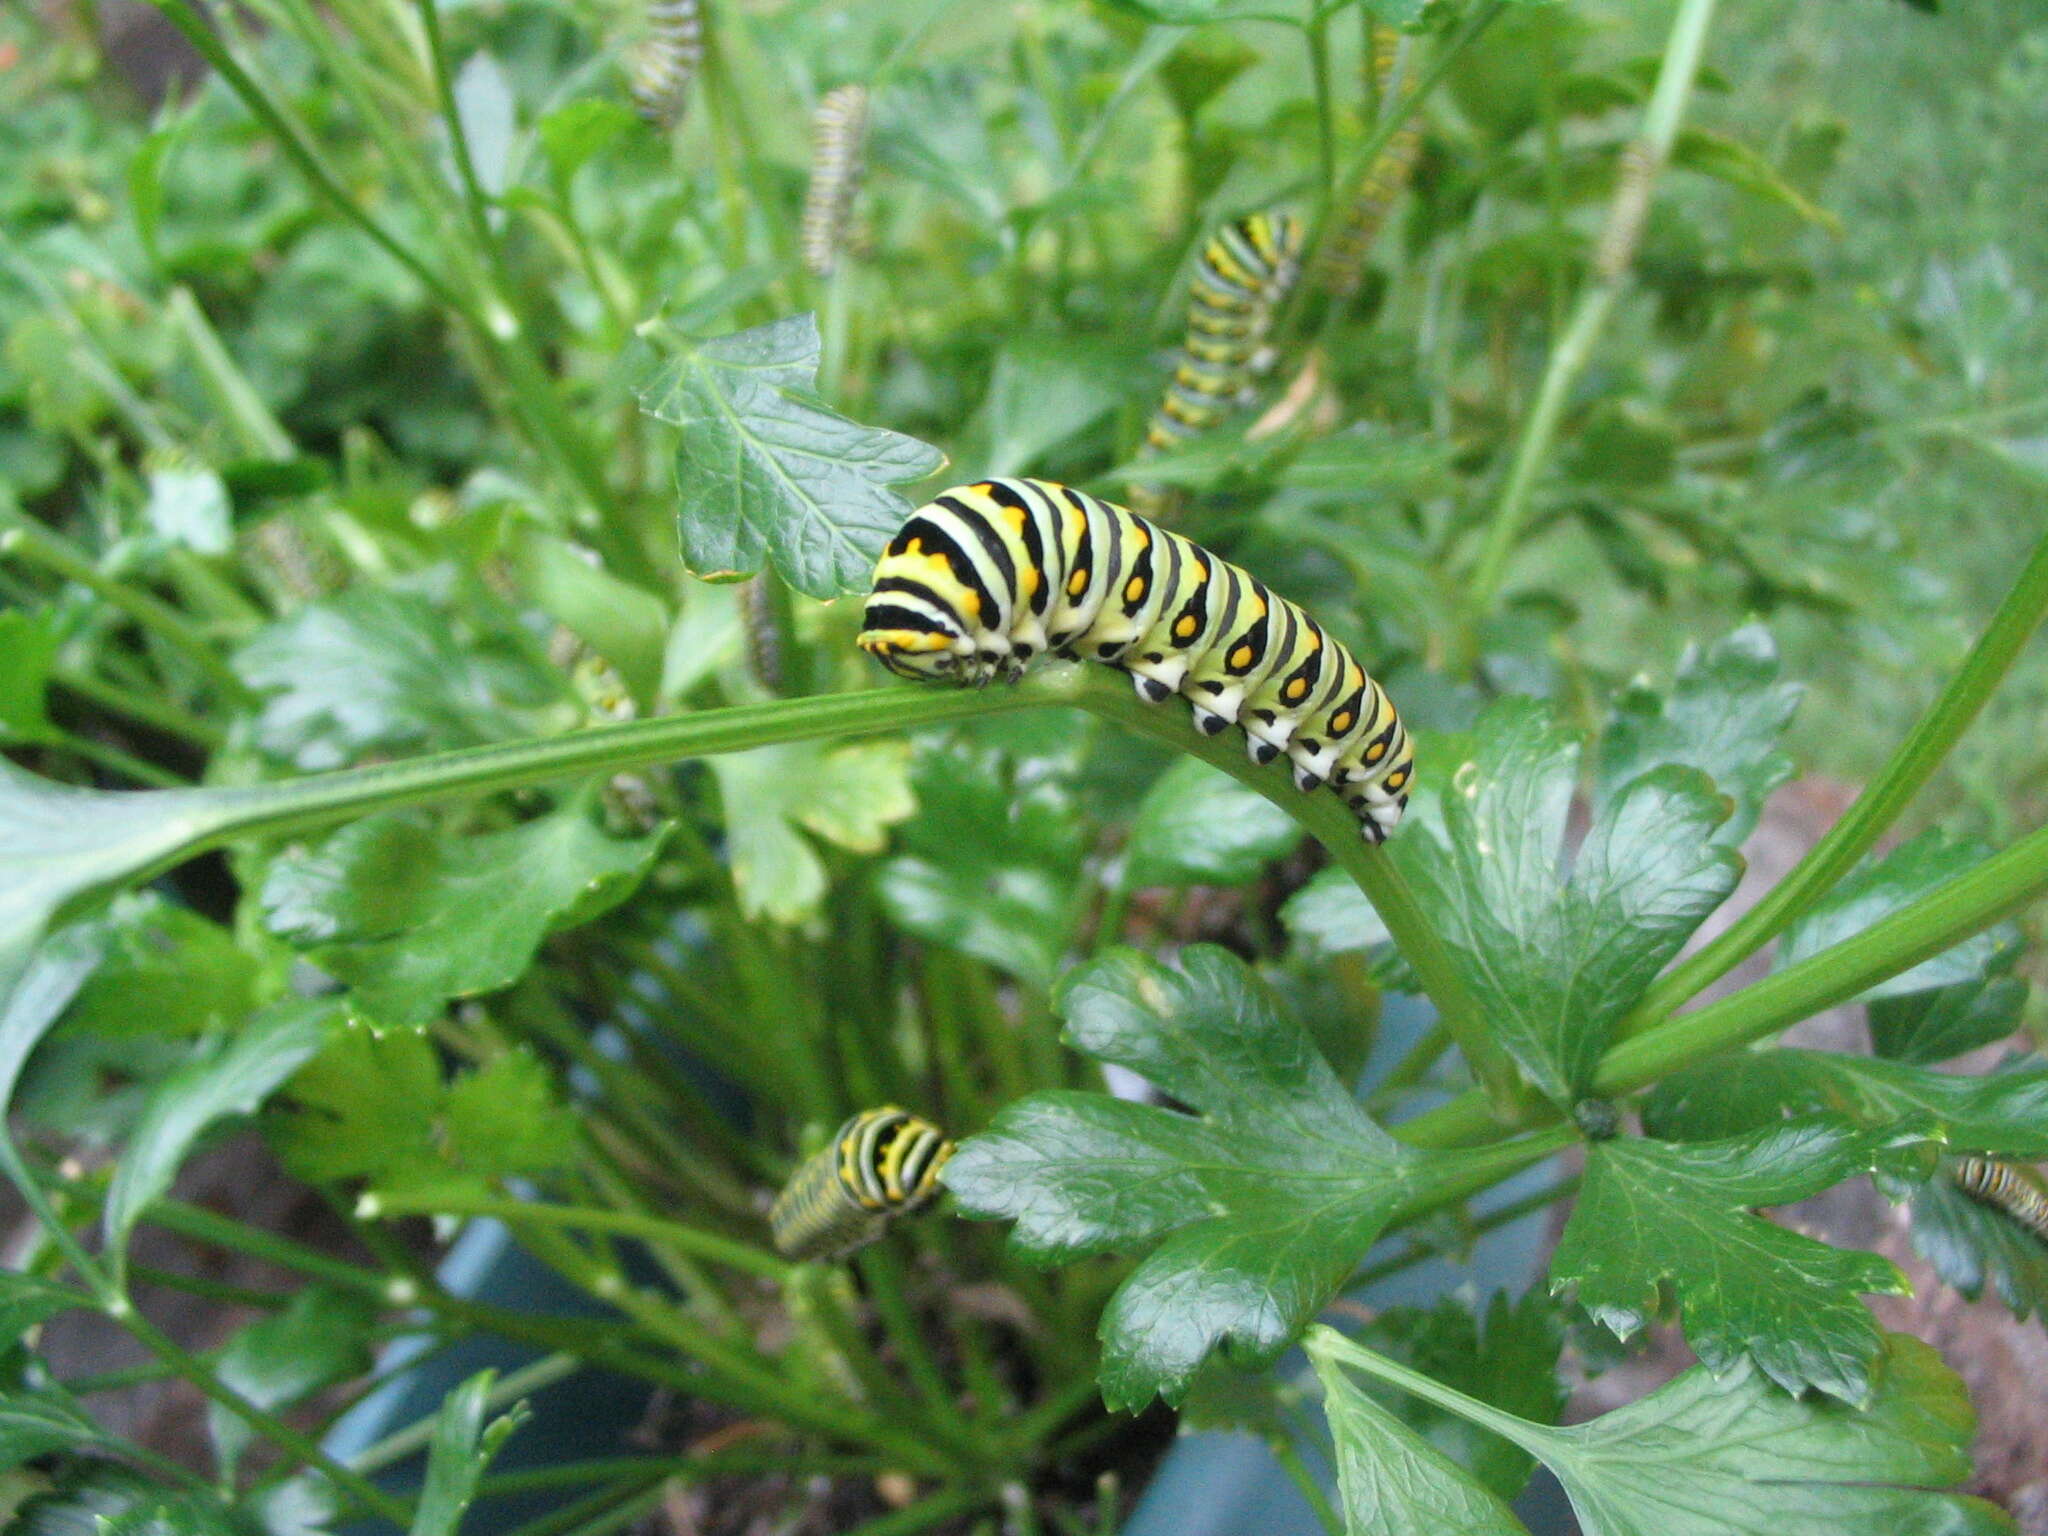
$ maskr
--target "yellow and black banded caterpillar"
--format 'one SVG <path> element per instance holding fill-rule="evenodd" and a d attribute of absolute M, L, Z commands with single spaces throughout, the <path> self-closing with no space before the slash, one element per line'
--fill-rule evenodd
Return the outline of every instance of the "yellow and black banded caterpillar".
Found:
<path fill-rule="evenodd" d="M 800 246 L 805 269 L 822 278 L 836 269 L 847 235 L 863 170 L 869 99 L 866 87 L 856 82 L 835 87 L 820 102 L 813 116 L 810 176 L 802 220 Z"/>
<path fill-rule="evenodd" d="M 1300 219 L 1289 213 L 1260 212 L 1226 225 L 1206 244 L 1191 283 L 1187 328 L 1180 356 L 1164 396 L 1147 429 L 1145 451 L 1160 452 L 1210 430 L 1244 402 L 1261 368 L 1261 350 L 1279 307 L 1298 276 L 1304 233 Z"/>
<path fill-rule="evenodd" d="M 1359 290 L 1369 252 L 1392 207 L 1410 181 L 1422 147 L 1421 117 L 1408 115 L 1368 167 L 1341 222 L 1324 243 L 1315 263 L 1315 286 L 1338 297 L 1347 297 Z M 1372 28 L 1371 64 L 1378 93 L 1387 98 L 1387 111 L 1401 112 L 1412 92 L 1412 72 L 1401 70 L 1401 33 L 1376 21 Z"/>
<path fill-rule="evenodd" d="M 704 53 L 700 0 L 651 0 L 646 11 L 648 34 L 633 54 L 631 88 L 637 112 L 646 121 L 664 129 L 673 127 L 682 116 Z"/>
<path fill-rule="evenodd" d="M 785 1256 L 802 1261 L 838 1259 L 879 1238 L 890 1220 L 928 1206 L 938 1192 L 937 1176 L 955 1146 L 934 1124 L 890 1105 L 855 1114 L 838 1129 L 831 1142 L 799 1166 L 777 1197 L 768 1215 L 774 1243 Z"/>
<path fill-rule="evenodd" d="M 1230 563 L 1131 511 L 1062 485 L 1027 479 L 993 479 L 949 490 L 913 513 L 879 560 L 858 643 L 899 675 L 979 687 L 998 677 L 1014 681 L 1036 657 L 1049 654 L 1100 662 L 1128 671 L 1141 698 L 1157 703 L 1177 692 L 1189 700 L 1197 728 L 1210 736 L 1238 723 L 1255 762 L 1268 764 L 1285 751 L 1304 793 L 1328 782 L 1358 817 L 1368 840 L 1382 842 L 1409 800 L 1414 756 L 1409 734 L 1381 686 L 1305 612 Z"/>
<path fill-rule="evenodd" d="M 2013 1164 L 1977 1155 L 1959 1158 L 1950 1169 L 1955 1185 L 1972 1198 L 1997 1210 L 2028 1229 L 2040 1240 L 2048 1243 L 2048 1193 L 2038 1176 Z"/>

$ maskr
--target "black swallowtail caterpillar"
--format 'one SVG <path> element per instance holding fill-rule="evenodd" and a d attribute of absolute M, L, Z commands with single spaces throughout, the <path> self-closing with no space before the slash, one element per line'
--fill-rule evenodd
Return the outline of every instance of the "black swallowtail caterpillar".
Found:
<path fill-rule="evenodd" d="M 774 1201 L 768 1217 L 774 1242 L 784 1255 L 802 1261 L 840 1258 L 879 1238 L 892 1218 L 922 1209 L 938 1194 L 937 1176 L 955 1146 L 934 1124 L 892 1106 L 858 1112 L 841 1126 L 830 1143 L 800 1165 Z"/>
<path fill-rule="evenodd" d="M 1049 653 L 1110 664 L 1129 673 L 1141 698 L 1156 703 L 1177 692 L 1189 699 L 1197 729 L 1212 736 L 1234 723 L 1244 727 L 1253 761 L 1264 764 L 1287 752 L 1303 792 L 1330 782 L 1358 817 L 1368 840 L 1382 841 L 1408 803 L 1413 769 L 1412 741 L 1389 698 L 1343 645 L 1329 637 L 1309 615 L 1233 565 L 1129 510 L 1061 485 L 1026 479 L 995 479 L 952 489 L 914 512 L 879 560 L 858 643 L 899 675 L 980 686 L 999 676 L 1014 681 L 1037 656 Z"/>
<path fill-rule="evenodd" d="M 647 10 L 648 35 L 634 54 L 631 87 L 637 110 L 644 120 L 663 128 L 671 127 L 681 118 L 704 53 L 700 0 L 650 0 Z"/>
<path fill-rule="evenodd" d="M 2008 1162 L 1968 1155 L 1957 1160 L 1950 1169 L 1954 1182 L 1963 1192 L 1982 1203 L 1991 1206 L 2030 1230 L 2038 1239 L 2048 1243 L 2048 1192 L 2036 1177 Z"/>
<path fill-rule="evenodd" d="M 827 276 L 836 268 L 846 238 L 863 170 L 869 99 L 866 87 L 855 82 L 834 88 L 820 102 L 814 113 L 810 176 L 801 227 L 801 253 L 805 268 L 815 276 Z"/>
<path fill-rule="evenodd" d="M 1422 148 L 1421 116 L 1411 114 L 1401 123 L 1367 169 L 1342 220 L 1323 245 L 1316 262 L 1315 282 L 1323 290 L 1343 298 L 1355 293 L 1360 286 L 1370 249 L 1393 205 L 1411 178 Z M 1413 89 L 1412 72 L 1401 69 L 1401 33 L 1376 21 L 1372 27 L 1371 67 L 1377 92 L 1388 98 L 1387 111 L 1402 112 Z"/>
<path fill-rule="evenodd" d="M 1187 329 L 1181 354 L 1160 406 L 1147 428 L 1145 449 L 1161 452 L 1213 428 L 1242 403 L 1260 369 L 1260 351 L 1279 307 L 1298 276 L 1304 233 L 1300 218 L 1288 213 L 1260 212 L 1224 226 L 1206 245 L 1191 283 Z"/>

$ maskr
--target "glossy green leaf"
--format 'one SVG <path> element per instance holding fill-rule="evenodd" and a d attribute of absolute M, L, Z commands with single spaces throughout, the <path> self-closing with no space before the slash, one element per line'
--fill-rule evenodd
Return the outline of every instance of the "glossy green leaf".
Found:
<path fill-rule="evenodd" d="M 1946 1074 L 1905 1063 L 1834 1053 L 1781 1048 L 1722 1058 L 1673 1075 L 1658 1086 L 1645 1110 L 1645 1123 L 1657 1134 L 1682 1139 L 1728 1136 L 1810 1112 L 1831 1112 L 1874 1132 L 1916 1117 L 1941 1125 L 1952 1150 L 2028 1159 L 2048 1158 L 2048 1070 L 2037 1059 L 2008 1070 L 1981 1075 Z"/>
<path fill-rule="evenodd" d="M 445 838 L 424 820 L 402 815 L 379 816 L 348 826 L 317 848 L 289 854 L 271 865 L 260 898 L 269 929 L 304 950 L 321 968 L 350 985 L 355 1006 L 381 1024 L 422 1026 L 438 1015 L 447 1001 L 499 990 L 522 976 L 549 931 L 590 920 L 629 895 L 646 873 L 663 839 L 660 833 L 625 839 L 609 838 L 575 805 L 516 827 L 469 838 Z"/>
<path fill-rule="evenodd" d="M 1801 701 L 1802 687 L 1782 680 L 1778 652 L 1768 629 L 1750 624 L 1705 647 L 1689 646 L 1680 660 L 1668 695 L 1637 682 L 1618 698 L 1600 744 L 1595 798 L 1603 802 L 1650 768 L 1670 762 L 1699 768 L 1734 805 L 1734 812 L 1715 835 L 1717 841 L 1735 846 L 1748 836 L 1768 795 L 1792 776 L 1795 765 L 1777 744 Z"/>
<path fill-rule="evenodd" d="M 529 651 L 490 609 L 466 603 L 445 606 L 414 588 L 363 585 L 311 604 L 258 633 L 233 658 L 238 675 L 263 698 L 253 732 L 260 749 L 305 771 L 339 767 L 373 752 L 401 754 L 506 740 L 535 730 L 531 708 L 559 695 L 559 679 L 538 669 Z"/>
<path fill-rule="evenodd" d="M 1324 1329 L 1311 1333 L 1310 1355 L 1324 1388 L 1324 1408 L 1335 1446 L 1338 1482 L 1347 1536 L 1527 1536 L 1526 1529 L 1496 1495 L 1384 1405 L 1362 1390 L 1336 1360 L 1315 1346 Z"/>
<path fill-rule="evenodd" d="M 1949 1179 L 1937 1177 L 1911 1194 L 1912 1243 L 1942 1281 L 1973 1301 L 1991 1287 L 2015 1317 L 2048 1316 L 2048 1243 L 2031 1229 L 2000 1210 L 1966 1194 Z"/>
<path fill-rule="evenodd" d="M 1971 1476 L 1969 1449 L 1977 1426 L 1964 1385 L 1931 1348 L 1907 1335 L 1882 1335 L 1868 1403 L 1860 1409 L 1823 1396 L 1786 1394 L 1748 1362 L 1722 1376 L 1696 1367 L 1638 1400 L 1586 1423 L 1559 1429 L 1529 1423 L 1379 1360 L 1327 1328 L 1316 1328 L 1307 1347 L 1320 1368 L 1341 1383 L 1340 1365 L 1381 1376 L 1492 1428 L 1546 1463 L 1566 1489 L 1584 1536 L 1782 1536 L 1788 1532 L 1826 1532 L 1830 1536 L 2015 1536 L 2012 1520 L 1992 1504 L 1951 1491 Z M 1425 1492 L 1439 1499 L 1444 1463 Z M 1481 1524 L 1477 1536 L 1493 1536 L 1494 1527 Z M 1353 1524 L 1357 1536 L 1379 1528 Z"/>
<path fill-rule="evenodd" d="M 1125 882 L 1133 887 L 1206 884 L 1239 885 L 1256 878 L 1271 862 L 1291 851 L 1301 840 L 1301 828 L 1286 811 L 1226 774 L 1195 758 L 1178 759 L 1156 780 L 1139 806 L 1125 852 Z"/>
<path fill-rule="evenodd" d="M 1783 1536 L 1789 1532 L 1826 1532 L 1828 1536 L 2014 1536 L 2010 1518 L 1985 1501 L 1947 1491 L 1968 1480 L 1975 1420 L 1964 1385 L 1930 1347 L 1908 1336 L 1884 1335 L 1873 1367 L 1869 1402 L 1861 1411 L 1823 1397 L 1793 1397 L 1780 1391 L 1752 1366 L 1739 1366 L 1722 1380 L 1698 1367 L 1643 1398 L 1582 1426 L 1542 1432 L 1530 1445 L 1565 1485 L 1586 1536 Z"/>
<path fill-rule="evenodd" d="M 1939 829 L 1932 828 L 1846 876 L 1829 895 L 1786 928 L 1779 942 L 1776 963 L 1781 970 L 1855 935 L 1887 916 L 1930 893 L 1989 856 L 1992 850 L 1980 842 L 1953 838 Z M 1864 1000 L 1877 1000 L 1980 980 L 2009 965 L 2019 935 L 2012 924 L 2000 924 L 1862 994 Z"/>
<path fill-rule="evenodd" d="M 1791 1393 L 1813 1388 L 1853 1403 L 1867 1402 L 1881 1346 L 1880 1330 L 1858 1296 L 1869 1293 L 1906 1293 L 1910 1286 L 1894 1265 L 1877 1255 L 1837 1249 L 1752 1214 L 1757 1208 L 1789 1204 L 1872 1170 L 1923 1178 L 1933 1162 L 1924 1124 L 1863 1132 L 1838 1117 L 1820 1116 L 1719 1141 L 1681 1144 L 1625 1136 L 1590 1146 L 1582 1191 L 1552 1262 L 1552 1289 L 1576 1288 L 1578 1303 L 1622 1338 L 1635 1333 L 1655 1317 L 1660 1282 L 1677 1291 L 1686 1340 L 1708 1370 L 1723 1376 L 1748 1360 Z"/>
<path fill-rule="evenodd" d="M 1566 878 L 1558 868 L 1577 772 L 1578 746 L 1541 704 L 1518 698 L 1495 704 L 1480 721 L 1469 760 L 1433 769 L 1441 815 L 1421 815 L 1388 845 L 1393 859 L 1428 907 L 1491 1028 L 1546 1096 L 1563 1105 L 1580 1097 L 1620 1018 L 1740 878 L 1740 857 L 1714 840 L 1729 806 L 1697 770 L 1666 764 L 1630 780 L 1601 805 Z"/>
<path fill-rule="evenodd" d="M 46 712 L 46 694 L 60 642 L 56 631 L 43 616 L 20 610 L 0 611 L 0 741 L 19 743 L 41 743 L 53 740 L 56 731 Z"/>
<path fill-rule="evenodd" d="M 857 853 L 878 853 L 885 847 L 888 829 L 910 816 L 917 806 L 910 786 L 910 755 L 901 742 L 875 742 L 830 748 L 820 743 L 797 743 L 711 759 L 723 801 L 732 875 L 743 912 L 790 925 L 815 917 L 829 889 L 825 867 L 803 832 Z"/>
<path fill-rule="evenodd" d="M 337 1008 L 330 1001 L 292 999 L 259 1013 L 243 1030 L 214 1044 L 188 1065 L 166 1078 L 153 1092 L 116 1170 L 105 1204 L 102 1228 L 117 1275 L 123 1270 L 128 1236 L 149 1205 L 168 1189 L 179 1167 L 204 1133 L 221 1118 L 255 1113 L 272 1092 L 320 1049 Z"/>
<path fill-rule="evenodd" d="M 1557 1372 L 1563 1334 L 1557 1307 L 1539 1286 L 1514 1301 L 1496 1291 L 1481 1317 L 1462 1299 L 1446 1298 L 1430 1309 L 1398 1307 L 1382 1313 L 1358 1337 L 1358 1341 L 1476 1399 L 1538 1424 L 1555 1424 L 1568 1396 Z M 1402 1394 L 1390 1394 L 1383 1405 L 1436 1450 L 1499 1499 L 1513 1500 L 1526 1484 L 1535 1464 L 1524 1450 L 1482 1426 L 1431 1403 Z"/>
<path fill-rule="evenodd" d="M 1258 1364 L 1275 1358 L 1329 1299 L 1402 1202 L 1437 1177 L 1454 1177 L 1469 1154 L 1418 1154 L 1398 1144 L 1364 1115 L 1303 1031 L 1244 964 L 1220 949 L 1201 945 L 1182 952 L 1178 971 L 1121 948 L 1069 974 L 1058 999 L 1075 1048 L 1133 1071 L 1194 1111 L 1191 1115 L 1085 1092 L 1040 1092 L 1005 1107 L 987 1132 L 964 1141 L 943 1175 L 965 1212 L 1016 1221 L 1013 1243 L 1043 1263 L 1095 1252 L 1153 1250 L 1112 1297 L 1101 1322 L 1103 1397 L 1111 1407 L 1138 1408 L 1157 1394 L 1177 1402 L 1210 1352 L 1227 1345 L 1234 1363 Z"/>
<path fill-rule="evenodd" d="M 2010 1037 L 2019 1028 L 2030 990 L 2027 981 L 2013 975 L 1998 975 L 1871 1002 L 1867 1011 L 1873 1049 L 1886 1058 L 1916 1064 L 1929 1064 L 1947 1060 Z M 2008 958 L 2017 958 L 2016 947 Z"/>
<path fill-rule="evenodd" d="M 368 1373 L 372 1364 L 368 1333 L 376 1317 L 376 1306 L 362 1292 L 315 1284 L 297 1291 L 283 1309 L 259 1319 L 237 1332 L 213 1359 L 215 1379 L 261 1409 L 272 1410 L 289 1407 L 323 1388 Z M 209 1428 L 221 1466 L 231 1471 L 254 1438 L 244 1421 L 215 1404 L 209 1406 Z"/>
<path fill-rule="evenodd" d="M 819 403 L 815 393 L 821 346 L 815 318 L 806 313 L 694 346 L 662 367 L 641 391 L 644 410 L 683 429 L 674 467 L 682 548 L 687 567 L 701 576 L 724 578 L 754 574 L 767 559 L 794 590 L 824 600 L 866 587 L 879 552 L 913 508 L 892 486 L 925 478 L 945 462 L 938 450 L 900 434 L 855 423 Z"/>
<path fill-rule="evenodd" d="M 462 1517 L 475 1495 L 482 1474 L 508 1437 L 531 1415 L 523 1401 L 513 1411 L 485 1424 L 486 1404 L 496 1373 L 486 1370 L 468 1379 L 446 1398 L 438 1417 L 430 1447 L 425 1481 L 416 1510 L 410 1536 L 457 1536 Z"/>
<path fill-rule="evenodd" d="M 1017 766 L 995 751 L 930 751 L 918 759 L 913 780 L 920 810 L 900 831 L 905 854 L 887 863 L 878 879 L 878 894 L 893 921 L 910 933 L 975 956 L 1042 986 L 1051 985 L 1063 947 L 1067 912 L 1079 874 L 1085 833 L 1071 793 L 1057 778 L 1025 779 Z"/>

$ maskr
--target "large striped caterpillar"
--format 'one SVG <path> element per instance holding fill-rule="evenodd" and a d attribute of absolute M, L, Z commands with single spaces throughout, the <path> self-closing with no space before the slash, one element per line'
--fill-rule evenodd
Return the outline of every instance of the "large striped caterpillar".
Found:
<path fill-rule="evenodd" d="M 1261 350 L 1279 307 L 1297 278 L 1304 239 L 1302 222 L 1292 214 L 1263 211 L 1224 226 L 1207 242 L 1191 283 L 1186 334 L 1180 356 L 1159 407 L 1151 419 L 1144 442 L 1148 452 L 1165 451 L 1216 426 L 1244 401 L 1258 372 Z"/>
<path fill-rule="evenodd" d="M 834 88 L 820 102 L 813 116 L 812 160 L 801 229 L 801 253 L 805 268 L 815 276 L 827 276 L 836 268 L 846 238 L 863 170 L 869 99 L 866 87 L 855 82 Z"/>
<path fill-rule="evenodd" d="M 659 127 L 669 128 L 679 121 L 688 102 L 688 94 L 703 59 L 703 42 L 700 0 L 650 0 L 647 10 L 648 35 L 633 57 L 631 89 L 640 117 Z"/>
<path fill-rule="evenodd" d="M 938 1194 L 937 1175 L 953 1151 L 953 1145 L 935 1125 L 891 1105 L 855 1114 L 838 1129 L 831 1141 L 798 1168 L 776 1198 L 768 1218 L 777 1249 L 793 1259 L 814 1260 L 840 1258 L 879 1238 L 891 1219 L 921 1209 Z"/>
<path fill-rule="evenodd" d="M 1965 1156 L 1955 1162 L 1950 1172 L 1957 1187 L 1974 1199 L 1997 1210 L 2028 1229 L 2041 1241 L 2048 1242 L 2048 1193 L 2037 1177 L 2005 1161 L 1976 1156 Z"/>
<path fill-rule="evenodd" d="M 1062 485 L 1027 479 L 993 479 L 948 490 L 913 513 L 879 560 L 858 643 L 898 674 L 979 687 L 998 677 L 1015 681 L 1035 658 L 1049 653 L 1104 663 L 1128 671 L 1141 698 L 1157 703 L 1177 692 L 1189 700 L 1197 728 L 1208 735 L 1241 724 L 1253 760 L 1264 764 L 1287 752 L 1301 791 L 1330 783 L 1358 817 L 1368 840 L 1383 841 L 1408 803 L 1413 744 L 1391 701 L 1353 656 L 1300 609 L 1227 561 L 1124 508 Z"/>

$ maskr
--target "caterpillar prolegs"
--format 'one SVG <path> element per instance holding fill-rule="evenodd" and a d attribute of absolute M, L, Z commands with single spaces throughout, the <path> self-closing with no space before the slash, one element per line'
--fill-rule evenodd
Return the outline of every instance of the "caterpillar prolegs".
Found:
<path fill-rule="evenodd" d="M 1265 764 L 1286 753 L 1304 793 L 1329 783 L 1358 817 L 1368 840 L 1383 841 L 1408 801 L 1413 770 L 1413 743 L 1381 686 L 1303 610 L 1218 556 L 1128 510 L 1066 486 L 1028 479 L 993 479 L 948 490 L 912 514 L 879 561 L 858 643 L 899 675 L 977 686 L 1000 677 L 1014 682 L 1036 658 L 1049 654 L 1104 663 L 1128 671 L 1141 698 L 1157 703 L 1178 692 L 1190 702 L 1196 727 L 1210 736 L 1240 724 L 1253 760 Z"/>

